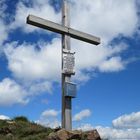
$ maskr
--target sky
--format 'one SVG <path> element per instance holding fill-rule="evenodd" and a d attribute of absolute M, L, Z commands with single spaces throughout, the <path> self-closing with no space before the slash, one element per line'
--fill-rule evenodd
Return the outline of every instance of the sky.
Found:
<path fill-rule="evenodd" d="M 71 39 L 71 48 L 73 52 L 76 52 L 75 57 L 75 70 L 76 74 L 72 77 L 72 82 L 77 83 L 77 97 L 72 100 L 72 115 L 73 129 L 82 129 L 84 130 L 97 129 L 102 138 L 117 139 L 126 139 L 140 140 L 140 75 L 140 48 L 139 44 L 140 40 L 140 1 L 138 0 L 83 0 L 68 0 L 70 7 L 71 27 L 78 30 L 97 36 L 101 38 L 101 44 L 96 46 L 73 39 Z M 51 21 L 61 24 L 61 16 L 62 0 L 1 0 L 0 3 L 0 119 L 11 119 L 16 116 L 25 116 L 29 118 L 29 120 L 54 128 L 61 125 L 61 35 L 57 34 L 26 24 L 26 19 L 29 14 L 32 14 Z"/>

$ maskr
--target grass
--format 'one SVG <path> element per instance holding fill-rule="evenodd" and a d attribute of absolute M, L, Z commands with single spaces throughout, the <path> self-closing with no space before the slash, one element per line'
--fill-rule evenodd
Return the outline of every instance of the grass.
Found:
<path fill-rule="evenodd" d="M 4 120 L 0 120 L 0 140 L 43 140 L 52 132 L 54 131 L 50 128 L 47 128 L 37 124 L 29 121 L 26 117 L 20 116 L 21 117 L 16 117 L 12 120 L 8 121 Z"/>

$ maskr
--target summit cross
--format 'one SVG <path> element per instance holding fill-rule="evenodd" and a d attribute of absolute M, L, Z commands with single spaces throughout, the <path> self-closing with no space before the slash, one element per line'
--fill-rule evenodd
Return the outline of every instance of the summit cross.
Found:
<path fill-rule="evenodd" d="M 62 128 L 64 128 L 67 130 L 71 130 L 72 128 L 72 121 L 71 108 L 72 110 L 71 99 L 75 97 L 76 97 L 76 86 L 75 84 L 71 82 L 71 75 L 73 75 L 75 74 L 74 69 L 75 62 L 74 53 L 71 52 L 70 37 L 86 42 L 91 44 L 96 45 L 100 44 L 100 38 L 74 29 L 70 28 L 69 7 L 67 0 L 63 0 L 62 17 L 62 25 L 53 22 L 33 15 L 29 15 L 27 18 L 27 23 L 37 27 L 39 27 L 53 32 L 58 33 L 62 35 L 62 122 Z"/>

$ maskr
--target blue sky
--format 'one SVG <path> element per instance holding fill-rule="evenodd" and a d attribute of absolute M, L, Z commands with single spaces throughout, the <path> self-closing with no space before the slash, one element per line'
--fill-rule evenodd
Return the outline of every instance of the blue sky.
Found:
<path fill-rule="evenodd" d="M 77 98 L 73 99 L 72 103 L 73 113 L 73 127 L 77 129 L 82 129 L 86 130 L 94 128 L 98 129 L 102 137 L 117 138 L 131 138 L 140 139 L 140 104 L 139 100 L 140 96 L 140 73 L 140 49 L 139 45 L 140 39 L 140 25 L 139 8 L 140 4 L 138 0 L 127 0 L 123 1 L 119 0 L 115 1 L 111 0 L 79 0 L 81 1 L 70 0 L 71 14 L 71 27 L 101 37 L 101 45 L 95 46 L 71 39 L 71 43 L 72 51 L 76 51 L 76 67 L 75 65 L 76 74 L 71 80 L 77 84 L 78 89 Z M 61 54 L 61 36 L 26 24 L 26 18 L 29 13 L 61 24 L 61 0 L 17 0 L 13 1 L 7 0 L 1 0 L 0 3 L 0 117 L 1 119 L 9 117 L 10 118 L 21 115 L 27 116 L 31 120 L 35 121 L 44 125 L 54 127 L 60 125 L 61 119 L 61 86 L 60 82 Z"/>

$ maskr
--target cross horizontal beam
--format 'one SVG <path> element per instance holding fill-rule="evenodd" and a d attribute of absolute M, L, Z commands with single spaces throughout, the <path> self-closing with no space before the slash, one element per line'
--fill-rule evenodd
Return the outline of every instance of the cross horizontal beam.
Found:
<path fill-rule="evenodd" d="M 61 25 L 48 20 L 45 20 L 39 17 L 33 15 L 29 15 L 27 18 L 27 23 L 35 26 L 38 27 L 45 29 L 61 34 L 65 34 L 70 36 L 71 37 L 85 42 L 96 45 L 100 44 L 100 39 L 101 38 L 97 37 L 91 35 L 77 30 L 64 26 Z"/>

